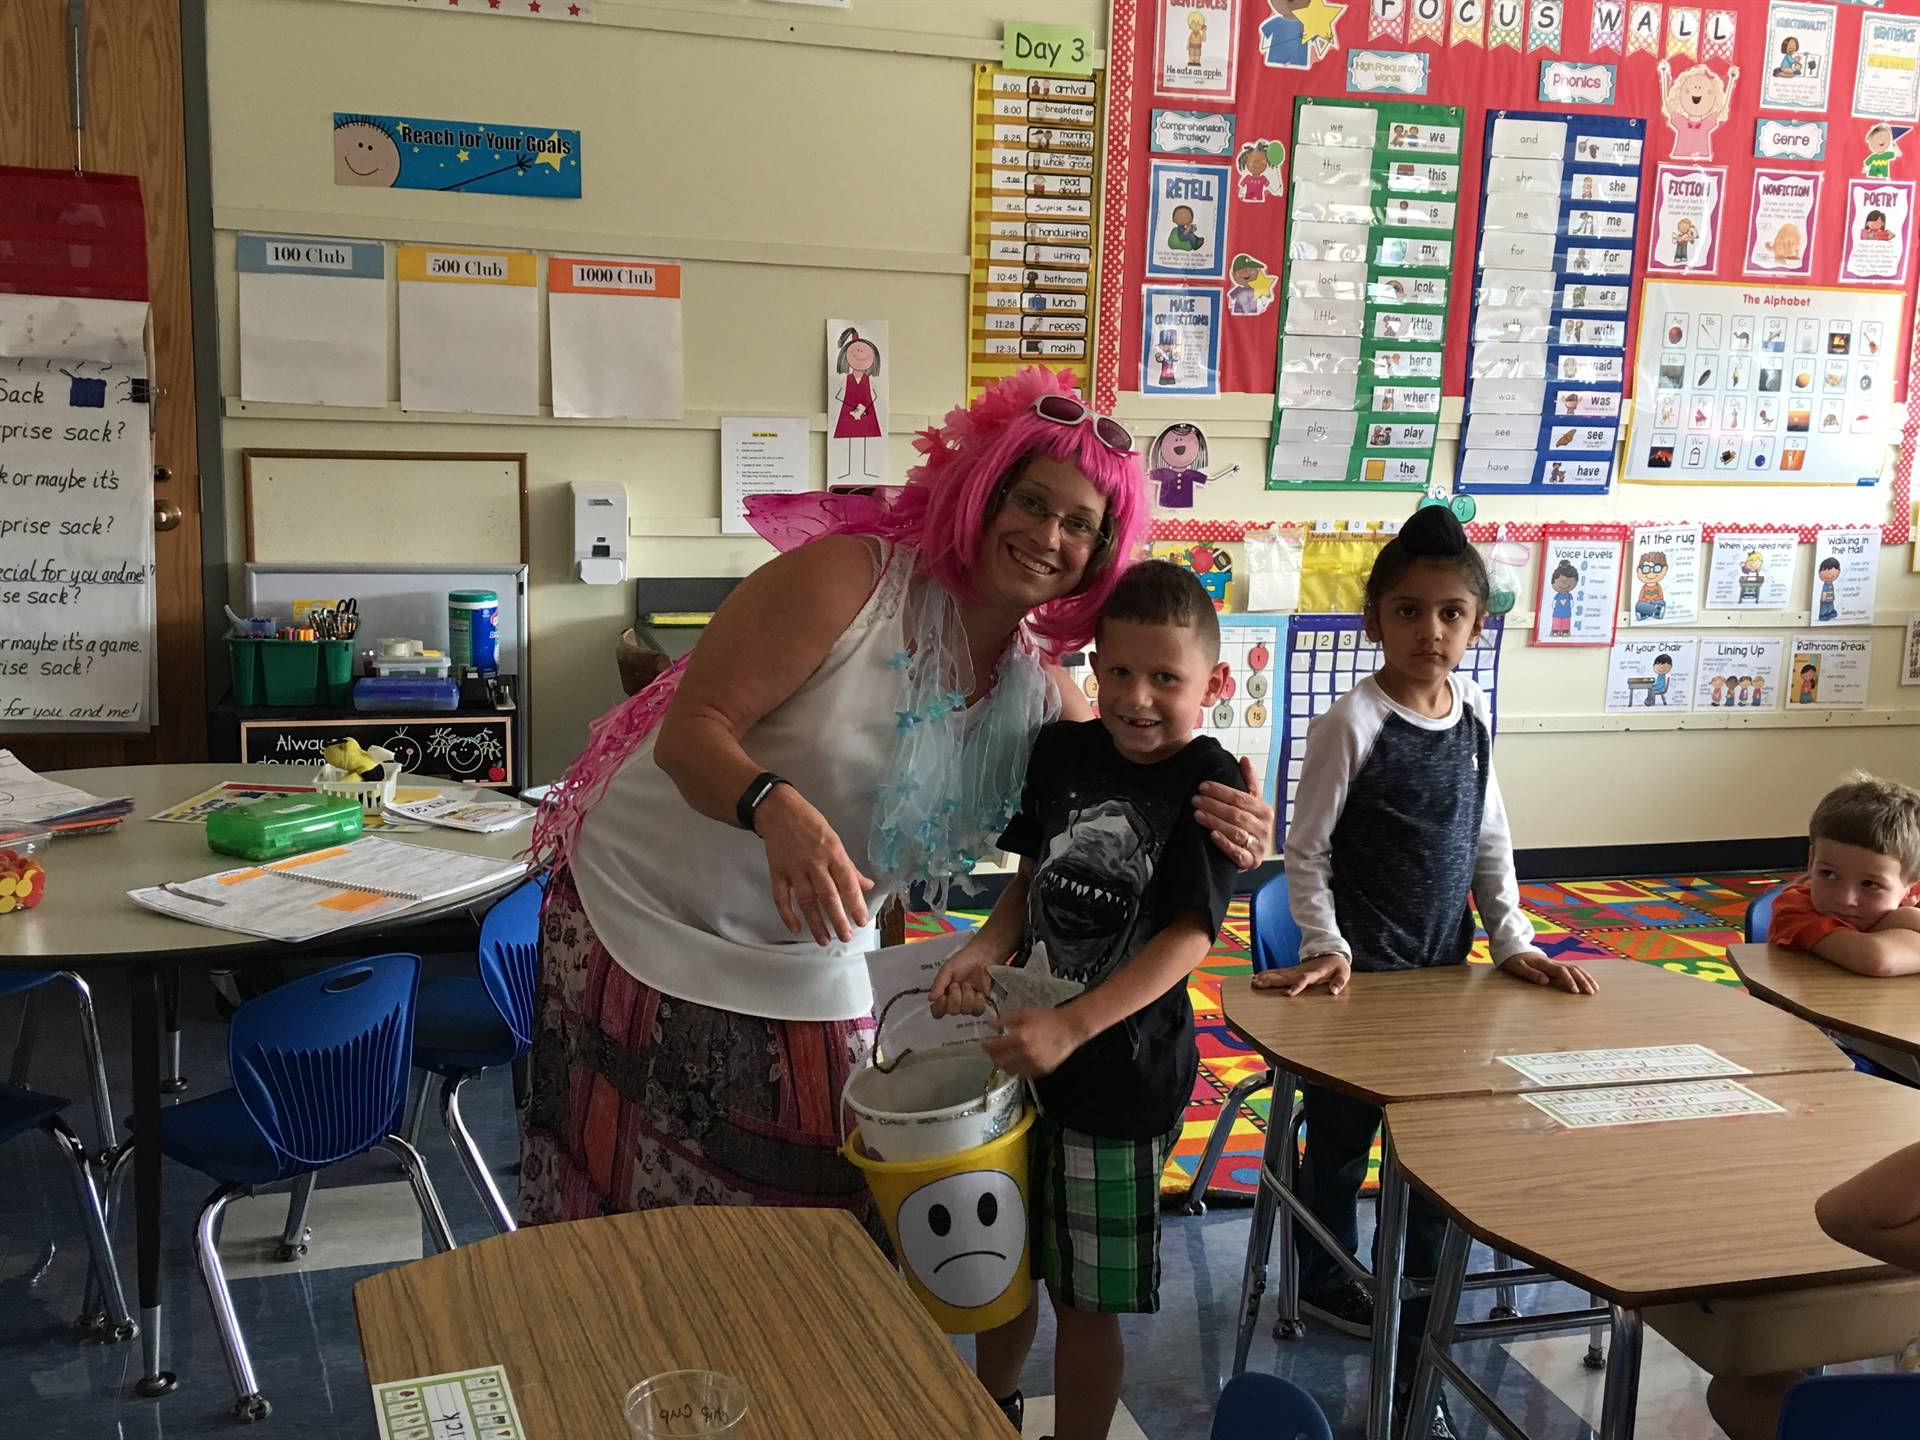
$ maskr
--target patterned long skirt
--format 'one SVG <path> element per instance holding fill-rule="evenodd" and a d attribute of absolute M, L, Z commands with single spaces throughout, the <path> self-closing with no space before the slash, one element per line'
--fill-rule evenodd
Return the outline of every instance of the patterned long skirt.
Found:
<path fill-rule="evenodd" d="M 774 1020 L 729 1012 L 673 998 L 634 978 L 614 960 L 594 933 L 569 875 L 564 869 L 553 877 L 543 919 L 530 1100 L 523 1135 L 519 1218 L 531 1225 L 682 1204 L 798 1205 L 847 1209 L 885 1246 L 884 1231 L 864 1179 L 837 1151 L 844 1134 L 840 1096 L 850 1069 L 863 1062 L 871 1046 L 873 1021 L 805 1022 Z"/>

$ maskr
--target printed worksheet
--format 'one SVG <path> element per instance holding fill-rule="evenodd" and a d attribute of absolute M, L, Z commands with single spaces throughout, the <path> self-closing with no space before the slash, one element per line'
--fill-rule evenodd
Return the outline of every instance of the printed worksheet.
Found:
<path fill-rule="evenodd" d="M 1612 1085 L 1752 1073 L 1706 1047 L 1694 1044 L 1673 1045 L 1509 1055 L 1495 1057 L 1543 1088 L 1564 1088 L 1593 1085 Z"/>
<path fill-rule="evenodd" d="M 1520 1097 L 1566 1128 L 1589 1128 L 1759 1114 L 1786 1114 L 1785 1109 L 1743 1085 L 1725 1079 L 1681 1084 L 1657 1084 L 1578 1090 L 1529 1093 Z"/>
<path fill-rule="evenodd" d="M 504 1369 L 491 1367 L 373 1385 L 379 1440 L 526 1440 Z"/>

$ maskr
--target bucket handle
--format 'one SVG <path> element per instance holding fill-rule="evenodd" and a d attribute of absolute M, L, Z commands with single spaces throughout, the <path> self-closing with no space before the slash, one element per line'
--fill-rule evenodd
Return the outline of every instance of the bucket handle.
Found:
<path fill-rule="evenodd" d="M 931 995 L 930 987 L 922 987 L 898 992 L 889 998 L 878 1017 L 875 1028 L 871 1065 L 882 1074 L 890 1074 L 914 1050 L 910 1047 L 889 1058 L 884 1057 L 882 1049 L 882 1039 L 887 1018 L 895 1004 L 904 997 Z M 995 1014 L 999 1013 L 999 1005 L 990 997 L 987 1003 Z"/>
<path fill-rule="evenodd" d="M 930 987 L 899 991 L 889 999 L 876 1020 L 873 1045 L 869 1065 L 880 1073 L 889 1074 L 914 1051 L 911 1047 L 883 1062 L 880 1042 L 887 1016 L 895 1004 L 905 996 L 931 995 Z M 840 1142 L 839 1151 L 851 1164 L 853 1160 L 852 1135 L 847 1126 L 847 1118 L 851 1108 L 847 1100 L 847 1093 L 861 1068 L 853 1065 L 843 1085 L 836 1120 Z M 990 1069 L 980 1097 L 985 1098 L 993 1090 L 993 1078 L 997 1071 Z M 997 1015 L 1000 1008 L 990 996 L 987 1003 Z"/>

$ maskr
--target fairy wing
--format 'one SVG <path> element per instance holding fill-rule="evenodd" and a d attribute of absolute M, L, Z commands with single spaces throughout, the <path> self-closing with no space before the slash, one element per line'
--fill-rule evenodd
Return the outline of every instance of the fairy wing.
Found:
<path fill-rule="evenodd" d="M 904 487 L 876 486 L 857 490 L 759 494 L 745 500 L 746 519 L 755 532 L 783 553 L 828 533 L 866 529 L 890 508 Z"/>

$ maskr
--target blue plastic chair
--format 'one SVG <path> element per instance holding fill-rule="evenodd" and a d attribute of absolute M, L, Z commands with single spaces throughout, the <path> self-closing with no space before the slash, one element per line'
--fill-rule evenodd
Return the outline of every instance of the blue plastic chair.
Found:
<path fill-rule="evenodd" d="M 195 1248 L 235 1385 L 234 1417 L 247 1422 L 266 1418 L 271 1408 L 259 1389 L 217 1251 L 221 1217 L 229 1202 L 262 1186 L 304 1177 L 382 1145 L 400 1160 L 439 1250 L 454 1248 L 444 1215 L 416 1149 L 394 1131 L 405 1105 L 420 959 L 412 954 L 391 954 L 341 964 L 282 986 L 242 1005 L 232 1016 L 227 1042 L 231 1088 L 166 1109 L 160 1120 L 160 1148 L 165 1155 L 218 1181 L 198 1217 Z"/>
<path fill-rule="evenodd" d="M 15 1046 L 10 1077 L 12 1085 L 26 1088 L 37 1029 L 40 988 L 56 981 L 69 985 L 75 993 L 79 1013 L 82 1041 L 86 1054 L 96 1128 L 96 1156 L 105 1158 L 117 1145 L 112 1106 L 90 988 L 82 976 L 70 971 L 0 971 L 0 997 L 23 993 L 27 995 Z"/>
<path fill-rule="evenodd" d="M 78 1200 L 91 1261 L 85 1313 L 75 1322 L 75 1329 L 119 1341 L 131 1339 L 139 1330 L 128 1309 L 106 1229 L 106 1209 L 101 1190 L 97 1187 L 88 1150 L 59 1113 L 70 1103 L 64 1098 L 35 1092 L 14 1084 L 0 1082 L 0 1145 L 28 1130 L 37 1128 L 52 1140 L 68 1164 Z M 97 1311 L 91 1309 L 96 1293 L 101 1297 L 103 1308 Z"/>
<path fill-rule="evenodd" d="M 443 1120 L 455 1150 L 499 1233 L 510 1233 L 517 1227 L 481 1152 L 461 1118 L 458 1101 L 461 1087 L 486 1069 L 514 1062 L 531 1052 L 539 944 L 539 919 L 545 891 L 545 876 L 535 876 L 495 904 L 484 918 L 478 945 L 478 976 L 453 976 L 425 980 L 420 988 L 413 1055 L 415 1069 L 442 1077 L 440 1100 Z M 407 1136 L 416 1145 L 430 1085 L 423 1073 L 417 1085 Z"/>
<path fill-rule="evenodd" d="M 1302 1388 L 1280 1377 L 1245 1371 L 1229 1380 L 1222 1390 L 1213 1415 L 1209 1440 L 1334 1440 L 1331 1428 L 1319 1405 Z"/>
<path fill-rule="evenodd" d="M 1911 1440 L 1920 1424 L 1920 1375 L 1876 1373 L 1811 1377 L 1797 1382 L 1788 1392 L 1781 1411 L 1776 1440 L 1831 1440 L 1837 1436 L 1850 1440 Z"/>
<path fill-rule="evenodd" d="M 1750 901 L 1745 913 L 1744 933 L 1747 943 L 1766 943 L 1770 926 L 1772 909 L 1776 899 L 1789 886 L 1782 884 L 1760 894 Z"/>
<path fill-rule="evenodd" d="M 1254 892 L 1250 907 L 1250 949 L 1254 973 L 1289 967 L 1299 964 L 1302 935 L 1291 915 L 1285 872 L 1274 875 Z M 1205 1193 L 1240 1108 L 1252 1094 L 1275 1083 L 1273 1072 L 1269 1067 L 1250 1074 L 1233 1087 L 1224 1100 L 1197 1167 L 1183 1207 L 1188 1215 L 1205 1214 Z"/>

